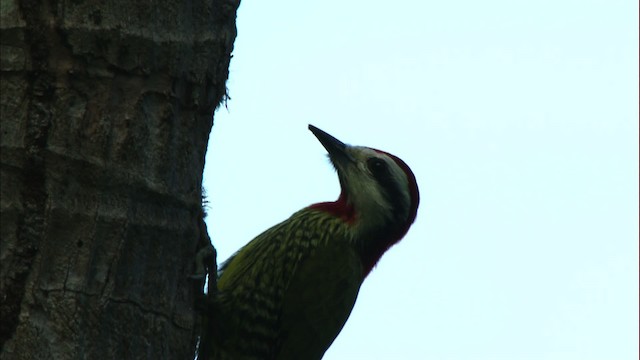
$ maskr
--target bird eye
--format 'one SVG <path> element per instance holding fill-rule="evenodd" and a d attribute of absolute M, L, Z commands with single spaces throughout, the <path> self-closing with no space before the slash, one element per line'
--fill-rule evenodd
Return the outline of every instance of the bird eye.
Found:
<path fill-rule="evenodd" d="M 385 161 L 379 158 L 372 157 L 367 160 L 367 165 L 372 174 L 376 176 L 383 175 L 387 173 L 387 165 Z"/>

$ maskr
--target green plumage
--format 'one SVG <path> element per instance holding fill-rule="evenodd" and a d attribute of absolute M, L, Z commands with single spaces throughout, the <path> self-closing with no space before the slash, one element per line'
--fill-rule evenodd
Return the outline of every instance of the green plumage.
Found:
<path fill-rule="evenodd" d="M 365 147 L 347 145 L 310 124 L 309 128 L 325 148 L 338 173 L 342 192 L 336 201 L 314 204 L 294 214 L 290 218 L 259 235 L 223 265 L 219 274 L 216 292 L 209 294 L 210 310 L 206 320 L 205 332 L 200 339 L 199 360 L 319 360 L 339 333 L 353 308 L 361 283 L 387 249 L 399 241 L 406 233 L 416 217 L 419 197 L 415 176 L 402 160 L 386 152 Z"/>
<path fill-rule="evenodd" d="M 320 359 L 342 328 L 352 309 L 364 276 L 362 264 L 353 245 L 348 226 L 343 220 L 323 211 L 308 208 L 295 213 L 292 217 L 264 232 L 244 247 L 223 265 L 218 281 L 219 292 L 214 300 L 212 319 L 216 325 L 212 330 L 213 340 L 210 359 L 278 359 Z"/>

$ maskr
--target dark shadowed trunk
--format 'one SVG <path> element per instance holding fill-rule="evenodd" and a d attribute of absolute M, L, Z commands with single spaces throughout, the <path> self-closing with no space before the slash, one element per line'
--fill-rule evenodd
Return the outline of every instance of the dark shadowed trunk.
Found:
<path fill-rule="evenodd" d="M 197 287 L 189 277 L 194 271 L 193 260 L 205 234 L 200 234 L 202 170 L 215 107 L 225 98 L 225 83 L 235 35 L 236 0 L 183 1 L 1 0 L 1 130 L 0 359 L 191 359 L 194 355 L 197 323 L 194 302 Z"/>

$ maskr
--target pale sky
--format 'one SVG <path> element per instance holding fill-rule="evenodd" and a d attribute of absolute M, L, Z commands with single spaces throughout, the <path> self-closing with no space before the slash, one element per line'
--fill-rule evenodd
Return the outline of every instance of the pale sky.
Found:
<path fill-rule="evenodd" d="M 638 1 L 583 1 L 246 1 L 241 2 L 237 20 L 238 32 L 228 85 L 231 100 L 215 114 L 204 182 L 210 201 L 208 225 L 221 262 L 261 232 L 311 203 L 336 200 L 340 184 L 320 144 L 307 129 L 309 122 L 348 143 L 379 148 L 403 158 L 415 172 L 421 192 L 419 214 L 408 235 L 385 255 L 363 285 L 353 313 L 324 359 L 531 360 L 638 360 Z"/>

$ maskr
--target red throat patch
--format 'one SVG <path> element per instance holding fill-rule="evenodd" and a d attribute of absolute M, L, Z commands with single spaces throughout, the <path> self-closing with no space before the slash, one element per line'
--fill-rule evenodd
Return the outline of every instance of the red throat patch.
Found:
<path fill-rule="evenodd" d="M 346 197 L 342 191 L 340 195 L 336 201 L 332 202 L 325 202 L 313 204 L 308 208 L 320 210 L 328 213 L 340 218 L 347 223 L 352 224 L 356 221 L 356 214 L 353 205 L 348 203 Z"/>

